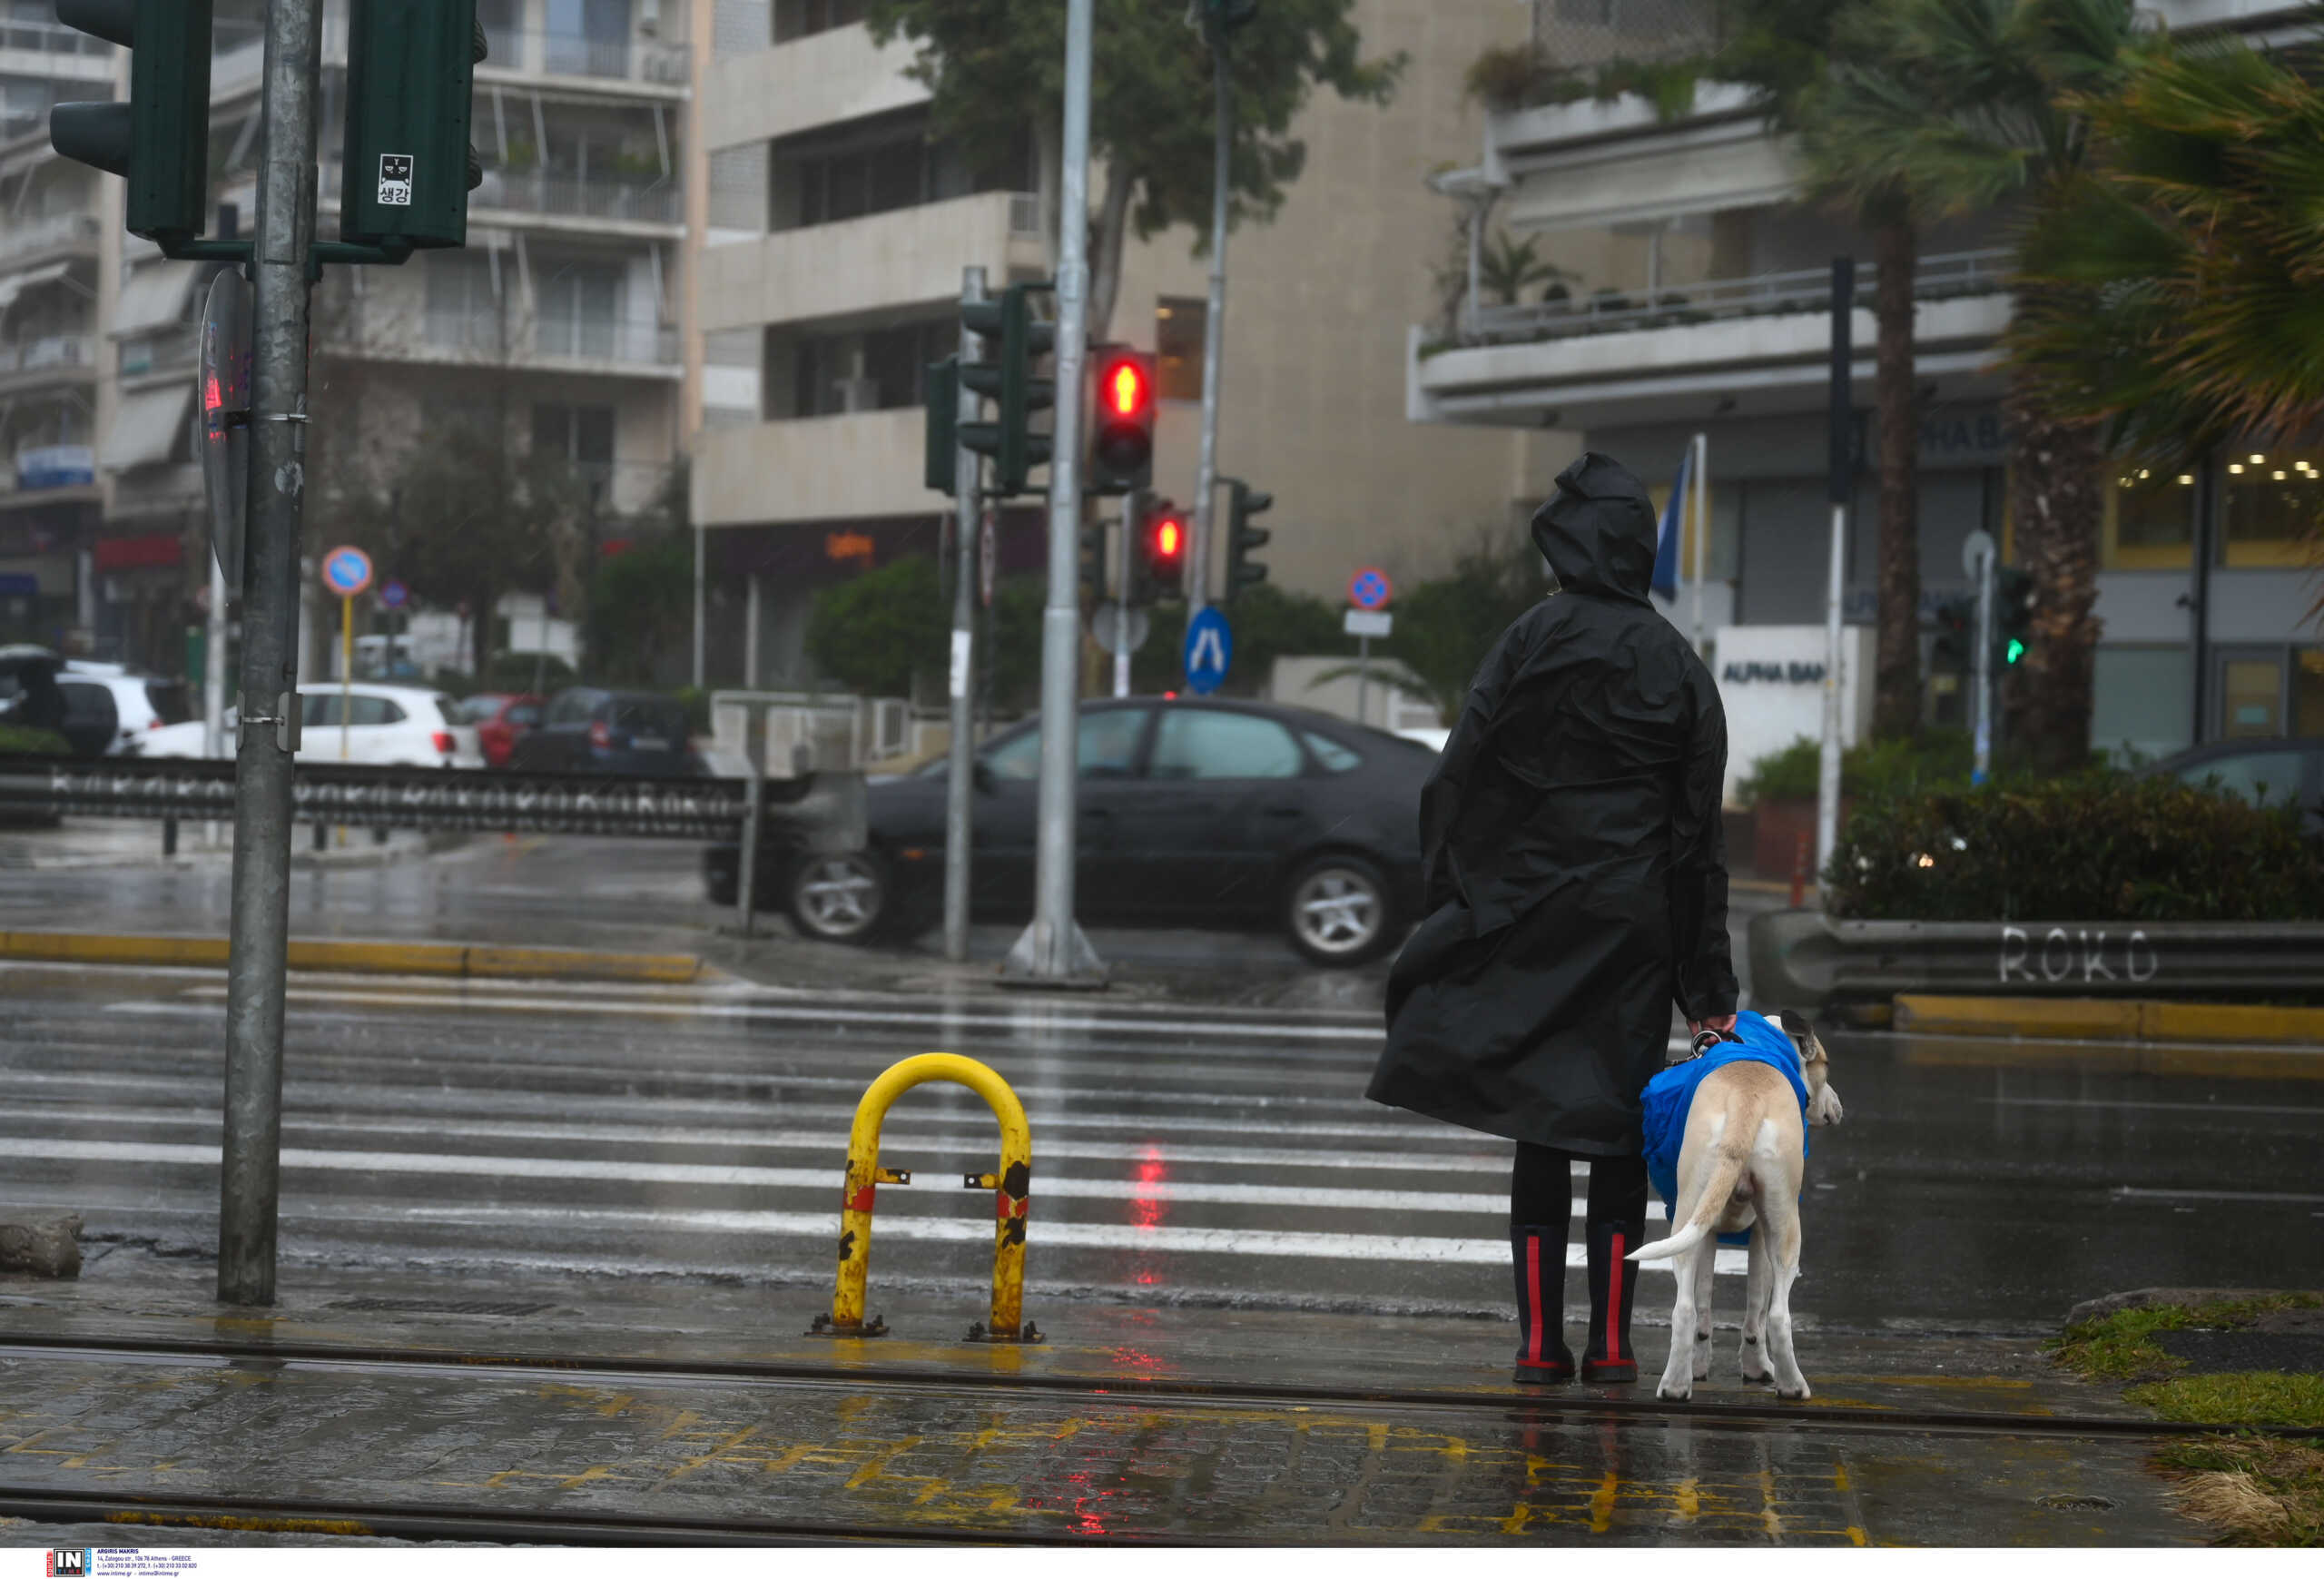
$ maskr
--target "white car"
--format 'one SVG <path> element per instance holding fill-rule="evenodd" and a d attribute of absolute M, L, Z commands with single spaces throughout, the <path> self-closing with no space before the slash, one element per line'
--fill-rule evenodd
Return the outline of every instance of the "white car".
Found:
<path fill-rule="evenodd" d="M 347 707 L 342 715 L 342 686 L 332 682 L 301 685 L 301 741 L 295 759 L 300 762 L 448 767 L 482 769 L 485 765 L 474 726 L 458 721 L 457 704 L 448 696 L 428 688 L 359 682 L 345 689 Z M 198 757 L 203 755 L 203 726 L 199 721 L 155 732 L 143 755 L 150 756 Z M 234 720 L 230 709 L 228 725 L 230 755 Z"/>
<path fill-rule="evenodd" d="M 191 715 L 186 686 L 177 680 L 137 673 L 122 665 L 66 659 L 55 677 L 64 698 L 66 712 L 61 730 L 78 756 L 139 755 L 157 735 L 182 724 Z"/>

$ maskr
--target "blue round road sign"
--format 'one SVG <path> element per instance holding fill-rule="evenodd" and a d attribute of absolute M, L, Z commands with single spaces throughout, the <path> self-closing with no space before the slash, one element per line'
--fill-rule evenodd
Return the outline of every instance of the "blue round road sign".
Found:
<path fill-rule="evenodd" d="M 382 605 L 390 609 L 399 609 L 407 603 L 409 596 L 407 587 L 400 581 L 390 579 L 383 584 L 379 590 L 379 599 Z"/>
<path fill-rule="evenodd" d="M 1368 611 L 1375 611 L 1385 607 L 1393 596 L 1393 586 L 1385 573 L 1376 568 L 1366 567 L 1359 569 L 1351 579 L 1348 590 L 1350 602 L 1357 608 Z"/>
<path fill-rule="evenodd" d="M 342 547 L 330 550 L 324 558 L 321 573 L 324 583 L 334 594 L 346 597 L 355 597 L 369 587 L 372 577 L 372 565 L 367 554 L 354 547 Z"/>
<path fill-rule="evenodd" d="M 1198 695 L 1207 695 L 1218 688 L 1229 666 L 1233 646 L 1232 629 L 1224 613 L 1216 605 L 1204 607 L 1189 623 L 1185 639 L 1184 664 L 1187 687 Z"/>

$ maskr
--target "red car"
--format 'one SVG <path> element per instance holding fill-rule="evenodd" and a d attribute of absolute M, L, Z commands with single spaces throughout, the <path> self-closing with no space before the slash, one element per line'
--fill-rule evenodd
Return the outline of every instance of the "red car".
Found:
<path fill-rule="evenodd" d="M 540 723 L 543 699 L 536 696 L 481 693 L 467 698 L 460 706 L 460 721 L 475 725 L 479 746 L 489 769 L 506 768 L 518 739 Z"/>

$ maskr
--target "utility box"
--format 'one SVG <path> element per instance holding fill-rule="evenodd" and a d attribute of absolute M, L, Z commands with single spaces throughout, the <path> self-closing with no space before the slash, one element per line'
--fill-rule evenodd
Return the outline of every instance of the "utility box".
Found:
<path fill-rule="evenodd" d="M 481 181 L 481 166 L 469 143 L 474 65 L 485 57 L 484 36 L 476 21 L 476 0 L 350 0 L 341 204 L 341 240 L 367 245 L 402 243 L 416 248 L 464 247 L 468 192 Z"/>

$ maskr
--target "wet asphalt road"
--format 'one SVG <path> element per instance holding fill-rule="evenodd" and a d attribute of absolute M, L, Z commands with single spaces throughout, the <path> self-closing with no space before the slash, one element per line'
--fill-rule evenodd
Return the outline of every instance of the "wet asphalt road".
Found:
<path fill-rule="evenodd" d="M 981 986 L 901 994 L 876 990 L 863 956 L 783 944 L 764 957 L 762 983 L 681 991 L 299 978 L 290 999 L 282 1249 L 286 1264 L 704 1276 L 827 1288 L 848 1118 L 864 1083 L 894 1059 L 940 1047 L 986 1060 L 1016 1084 L 1032 1117 L 1036 1160 L 1030 1297 L 1450 1313 L 1506 1312 L 1505 1145 L 1366 1104 L 1361 1091 L 1377 1045 L 1377 973 L 1313 973 L 1274 940 L 1165 933 L 1099 938 L 1126 977 L 1203 982 L 1215 1003 L 1005 995 Z M 2108 1047 L 2043 1050 L 1837 1034 L 1830 1042 L 1848 1122 L 1813 1136 L 1805 1272 L 1794 1300 L 1804 1319 L 1860 1327 L 2046 1328 L 2077 1298 L 2144 1285 L 2272 1283 L 2316 1275 L 2324 1198 L 2314 1153 L 2324 1087 L 2223 1054 L 2194 1075 L 2145 1074 Z M 206 1253 L 213 1243 L 223 985 L 215 973 L 1 966 L 0 1208 L 82 1210 L 92 1239 Z M 494 843 L 445 861 L 298 874 L 292 923 L 300 935 L 424 936 L 653 948 L 698 943 L 705 914 L 686 847 Z M 990 1203 L 946 1177 L 991 1167 L 991 1120 L 966 1090 L 930 1086 L 905 1097 L 890 1121 L 884 1160 L 921 1182 L 881 1190 L 872 1285 L 980 1305 Z M 222 868 L 0 874 L 0 925 L 212 931 L 226 892 Z M 1663 1307 L 1669 1281 L 1655 1274 L 1641 1308 Z"/>

